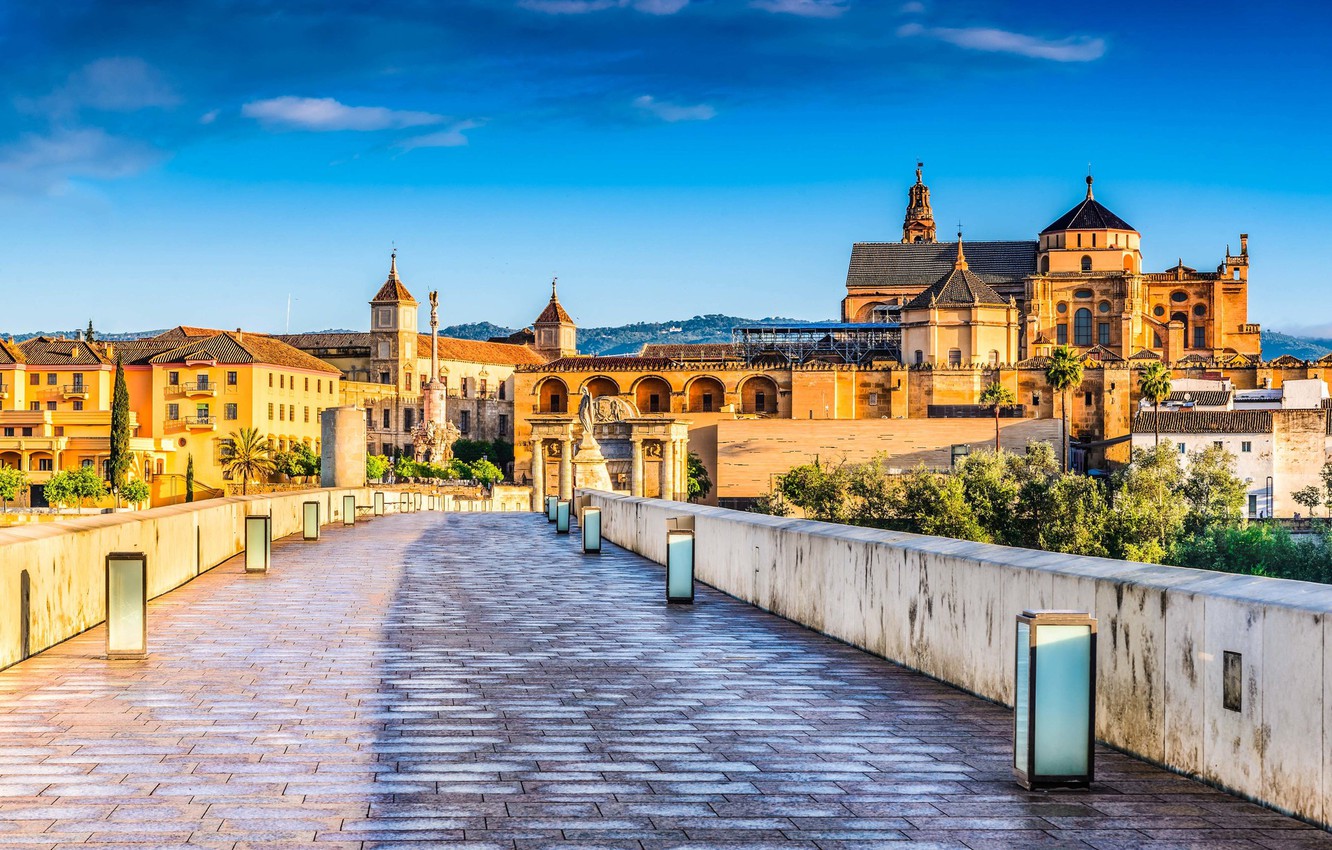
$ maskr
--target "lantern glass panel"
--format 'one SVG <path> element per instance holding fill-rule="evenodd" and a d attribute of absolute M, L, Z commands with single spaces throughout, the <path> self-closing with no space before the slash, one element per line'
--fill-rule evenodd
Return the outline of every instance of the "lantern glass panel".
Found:
<path fill-rule="evenodd" d="M 667 540 L 667 597 L 672 600 L 693 600 L 694 548 L 694 536 L 692 532 L 684 531 L 670 531 Z"/>
<path fill-rule="evenodd" d="M 557 517 L 556 516 L 557 505 L 559 500 L 554 496 L 548 496 L 546 501 L 547 515 L 548 521 L 555 522 Z"/>
<path fill-rule="evenodd" d="M 384 493 L 376 491 L 373 496 L 373 515 L 379 517 L 385 515 L 385 497 Z"/>
<path fill-rule="evenodd" d="M 146 653 L 145 562 L 142 557 L 124 556 L 119 557 L 112 555 L 107 562 L 107 648 L 109 656 L 141 656 Z"/>
<path fill-rule="evenodd" d="M 308 501 L 303 503 L 303 536 L 305 540 L 318 540 L 320 531 L 320 503 L 316 501 Z"/>
<path fill-rule="evenodd" d="M 585 507 L 582 512 L 580 519 L 583 541 L 584 553 L 601 553 L 601 512 L 599 508 Z"/>
<path fill-rule="evenodd" d="M 1091 627 L 1084 625 L 1038 625 L 1036 631 L 1035 725 L 1038 731 L 1032 744 L 1034 749 L 1034 773 L 1045 776 L 1077 776 L 1089 773 L 1089 714 Z"/>
<path fill-rule="evenodd" d="M 269 547 L 270 543 L 269 520 L 268 516 L 246 516 L 245 521 L 245 571 L 250 572 L 258 572 L 267 571 L 269 564 Z"/>
<path fill-rule="evenodd" d="M 1014 767 L 1026 774 L 1029 768 L 1029 711 L 1030 701 L 1029 687 L 1030 677 L 1029 672 L 1031 652 L 1030 645 L 1030 625 L 1020 621 L 1017 626 L 1016 647 L 1016 670 L 1014 720 L 1015 724 Z"/>
<path fill-rule="evenodd" d="M 566 501 L 559 501 L 557 504 L 556 521 L 556 529 L 557 533 L 569 533 L 570 529 L 570 503 Z"/>
<path fill-rule="evenodd" d="M 356 510 L 355 499 L 355 495 L 345 495 L 343 498 L 343 525 L 353 525 L 355 521 Z"/>

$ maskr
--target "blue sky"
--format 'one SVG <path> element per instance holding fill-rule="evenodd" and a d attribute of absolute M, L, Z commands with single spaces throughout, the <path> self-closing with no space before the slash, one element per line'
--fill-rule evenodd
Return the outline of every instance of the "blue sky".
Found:
<path fill-rule="evenodd" d="M 580 324 L 597 325 L 718 313 L 824 319 L 836 316 L 852 241 L 896 238 L 916 157 L 924 159 L 942 235 L 963 221 L 968 239 L 1030 238 L 1080 198 L 1088 162 L 1095 168 L 1097 197 L 1141 231 L 1147 268 L 1214 267 L 1242 230 L 1251 234 L 1251 319 L 1274 329 L 1332 331 L 1323 243 L 1332 219 L 1332 172 L 1326 158 L 1329 12 L 1320 5 L 1201 2 L 1104 4 L 823 0 L 405 0 L 393 2 L 75 0 L 0 6 L 7 97 L 0 109 L 0 331 L 96 325 L 114 331 L 192 324 L 281 332 L 292 300 L 291 329 L 361 328 L 395 242 L 403 279 L 418 297 L 439 288 L 443 323 L 488 320 L 518 327 L 541 310 L 557 273 L 563 301 Z"/>

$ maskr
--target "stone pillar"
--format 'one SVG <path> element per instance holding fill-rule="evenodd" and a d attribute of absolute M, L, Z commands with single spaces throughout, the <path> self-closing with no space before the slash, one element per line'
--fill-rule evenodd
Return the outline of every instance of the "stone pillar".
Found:
<path fill-rule="evenodd" d="M 362 409 L 352 406 L 326 408 L 321 415 L 321 486 L 347 488 L 365 487 L 366 482 L 366 416 Z"/>
<path fill-rule="evenodd" d="M 688 485 L 688 447 L 687 440 L 681 439 L 678 444 L 677 455 L 679 471 L 676 479 L 678 496 L 678 501 L 688 501 L 689 490 Z"/>
<path fill-rule="evenodd" d="M 533 491 L 532 502 L 532 511 L 537 512 L 545 512 L 545 474 L 544 439 L 537 438 L 532 441 L 532 461 L 531 474 Z"/>
<path fill-rule="evenodd" d="M 661 488 L 661 499 L 675 500 L 675 441 L 666 438 L 662 443 Z"/>
<path fill-rule="evenodd" d="M 644 493 L 644 452 L 643 439 L 636 436 L 632 438 L 632 458 L 630 488 L 631 495 L 635 497 L 642 497 Z"/>
<path fill-rule="evenodd" d="M 559 471 L 559 499 L 564 500 L 571 500 L 573 495 L 573 478 L 572 469 L 573 447 L 572 439 L 566 436 L 560 440 L 561 452 Z"/>

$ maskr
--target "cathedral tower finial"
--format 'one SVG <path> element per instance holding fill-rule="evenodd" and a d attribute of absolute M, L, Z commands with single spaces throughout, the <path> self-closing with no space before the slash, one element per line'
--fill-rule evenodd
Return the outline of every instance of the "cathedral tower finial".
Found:
<path fill-rule="evenodd" d="M 1091 173 L 1090 164 L 1089 167 L 1089 172 L 1086 178 L 1087 189 L 1086 192 L 1086 200 L 1093 200 L 1093 177 Z"/>
<path fill-rule="evenodd" d="M 932 243 L 936 241 L 935 224 L 930 203 L 930 190 L 923 182 L 922 172 L 924 163 L 918 159 L 916 170 L 916 183 L 909 188 L 908 203 L 904 220 L 902 243 Z"/>
<path fill-rule="evenodd" d="M 954 266 L 954 270 L 964 270 L 969 268 L 968 264 L 964 255 L 962 226 L 959 221 L 958 230 L 957 254 Z"/>

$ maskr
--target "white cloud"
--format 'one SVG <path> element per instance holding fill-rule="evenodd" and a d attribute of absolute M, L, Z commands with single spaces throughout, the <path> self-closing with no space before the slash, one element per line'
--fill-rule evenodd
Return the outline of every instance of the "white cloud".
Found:
<path fill-rule="evenodd" d="M 636 107 L 664 121 L 672 123 L 684 121 L 704 121 L 712 119 L 717 113 L 715 108 L 710 105 L 704 104 L 688 106 L 657 100 L 648 94 L 636 98 L 633 102 Z"/>
<path fill-rule="evenodd" d="M 163 108 L 177 105 L 179 98 L 165 78 L 153 67 L 140 59 L 132 57 L 110 57 L 97 60 L 70 74 L 65 83 L 47 96 L 31 100 L 20 100 L 17 105 L 25 111 L 45 113 L 57 118 L 67 117 L 81 109 L 89 109 L 112 112 L 131 112 L 149 108 Z"/>
<path fill-rule="evenodd" d="M 840 16 L 849 9 L 848 0 L 751 0 L 750 6 L 771 13 L 788 14 L 806 17 L 831 18 Z"/>
<path fill-rule="evenodd" d="M 347 106 L 332 98 L 311 98 L 285 96 L 246 103 L 241 110 L 243 115 L 274 127 L 322 132 L 327 131 L 372 131 L 434 125 L 447 121 L 445 116 L 425 112 L 394 110 L 382 107 Z"/>
<path fill-rule="evenodd" d="M 1106 50 L 1106 42 L 1100 38 L 1077 36 L 1060 39 L 1047 39 L 999 29 L 975 27 L 969 28 L 926 27 L 916 23 L 900 26 L 896 34 L 905 37 L 925 37 L 945 42 L 961 48 L 985 52 L 1004 53 L 1061 62 L 1089 62 L 1101 58 Z"/>
<path fill-rule="evenodd" d="M 420 148 L 447 147 L 459 147 L 469 145 L 469 140 L 465 132 L 481 126 L 481 122 L 472 120 L 463 120 L 446 129 L 431 133 L 406 139 L 400 142 L 395 146 L 405 151 L 409 151 Z"/>
<path fill-rule="evenodd" d="M 602 11 L 614 8 L 632 8 L 640 12 L 657 15 L 669 15 L 677 13 L 689 5 L 691 0 L 518 0 L 518 7 L 550 15 L 579 15 Z"/>
<path fill-rule="evenodd" d="M 100 128 L 57 130 L 49 134 L 25 134 L 14 142 L 0 148 L 0 186 L 11 190 L 60 194 L 66 191 L 73 181 L 81 178 L 104 180 L 121 178 L 137 174 L 161 160 L 162 152 L 138 141 L 109 135 Z"/>
<path fill-rule="evenodd" d="M 899 10 L 900 14 L 908 15 L 913 14 L 923 14 L 926 10 L 924 3 L 917 0 L 911 0 L 902 5 Z"/>
<path fill-rule="evenodd" d="M 220 109 L 213 109 L 200 116 L 199 123 L 206 125 L 214 123 L 220 114 Z"/>

